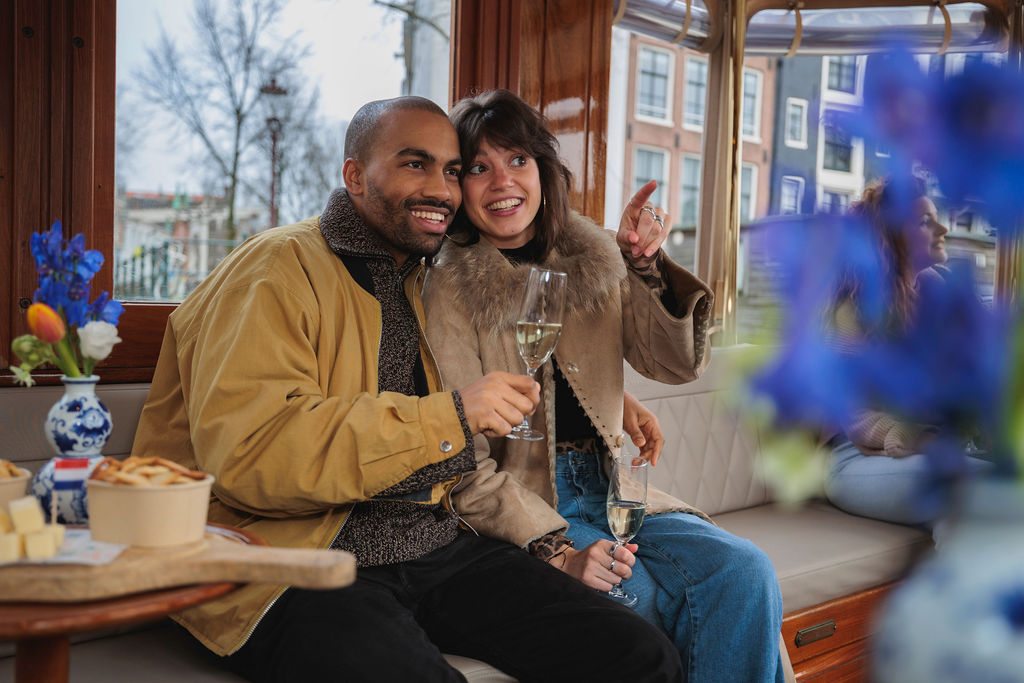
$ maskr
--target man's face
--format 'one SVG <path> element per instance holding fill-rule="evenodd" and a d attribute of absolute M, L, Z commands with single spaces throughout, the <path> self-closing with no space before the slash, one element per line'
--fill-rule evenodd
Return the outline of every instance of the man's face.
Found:
<path fill-rule="evenodd" d="M 387 115 L 380 125 L 374 143 L 362 163 L 361 182 L 348 190 L 356 197 L 356 206 L 365 223 L 381 238 L 398 263 L 403 263 L 407 256 L 433 256 L 440 248 L 443 236 L 461 202 L 461 192 L 459 184 L 460 161 L 457 135 L 448 118 L 432 112 L 412 109 L 397 111 Z"/>

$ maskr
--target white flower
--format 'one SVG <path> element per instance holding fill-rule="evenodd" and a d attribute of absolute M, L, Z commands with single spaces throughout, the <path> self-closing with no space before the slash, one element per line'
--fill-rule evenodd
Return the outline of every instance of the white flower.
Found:
<path fill-rule="evenodd" d="M 14 376 L 13 378 L 16 383 L 29 387 L 33 386 L 36 383 L 34 378 L 31 375 L 30 370 L 26 370 L 18 366 L 10 366 L 9 368 L 12 372 Z"/>
<path fill-rule="evenodd" d="M 78 329 L 78 335 L 82 354 L 97 361 L 101 361 L 109 356 L 114 345 L 122 341 L 117 335 L 117 329 L 115 325 L 102 321 L 93 320 Z"/>

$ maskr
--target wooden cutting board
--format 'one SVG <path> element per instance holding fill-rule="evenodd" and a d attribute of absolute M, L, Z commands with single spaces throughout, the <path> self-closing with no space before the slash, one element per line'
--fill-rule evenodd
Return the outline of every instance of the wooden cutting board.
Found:
<path fill-rule="evenodd" d="M 208 528 L 203 540 L 193 544 L 166 548 L 128 547 L 109 564 L 96 566 L 63 564 L 22 564 L 0 567 L 0 602 L 67 602 L 93 600 L 182 585 L 222 582 L 239 583 L 267 583 L 319 589 L 343 587 L 355 581 L 355 557 L 347 552 L 337 551 L 277 548 L 252 544 L 252 538 L 237 530 Z"/>

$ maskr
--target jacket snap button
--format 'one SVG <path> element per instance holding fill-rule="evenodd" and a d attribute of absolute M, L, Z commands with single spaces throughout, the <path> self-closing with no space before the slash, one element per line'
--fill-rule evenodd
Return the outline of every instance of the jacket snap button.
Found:
<path fill-rule="evenodd" d="M 578 372 L 579 370 L 578 366 L 574 363 L 570 362 L 567 367 L 571 372 Z"/>
<path fill-rule="evenodd" d="M 440 448 L 441 452 L 447 453 L 451 451 L 453 447 L 449 441 L 445 440 L 440 443 Z"/>

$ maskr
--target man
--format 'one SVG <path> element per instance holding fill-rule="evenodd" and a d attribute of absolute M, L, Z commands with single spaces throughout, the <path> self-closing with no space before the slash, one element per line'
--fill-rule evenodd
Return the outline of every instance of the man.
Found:
<path fill-rule="evenodd" d="M 454 129 L 438 106 L 419 97 L 366 104 L 354 117 L 345 139 L 344 189 L 333 193 L 320 217 L 260 234 L 232 252 L 170 317 L 150 395 L 142 414 L 133 453 L 173 458 L 216 475 L 210 520 L 244 527 L 280 546 L 345 549 L 355 553 L 359 567 L 355 585 L 330 592 L 250 585 L 220 600 L 182 612 L 177 619 L 237 672 L 253 680 L 463 681 L 441 656 L 441 650 L 487 661 L 519 678 L 533 680 L 680 680 L 680 662 L 670 642 L 636 615 L 513 546 L 461 530 L 447 500 L 453 484 L 475 467 L 472 434 L 506 434 L 539 400 L 539 387 L 526 376 L 495 372 L 458 391 L 441 392 L 438 372 L 422 335 L 422 257 L 434 255 L 461 200 L 459 147 Z"/>

